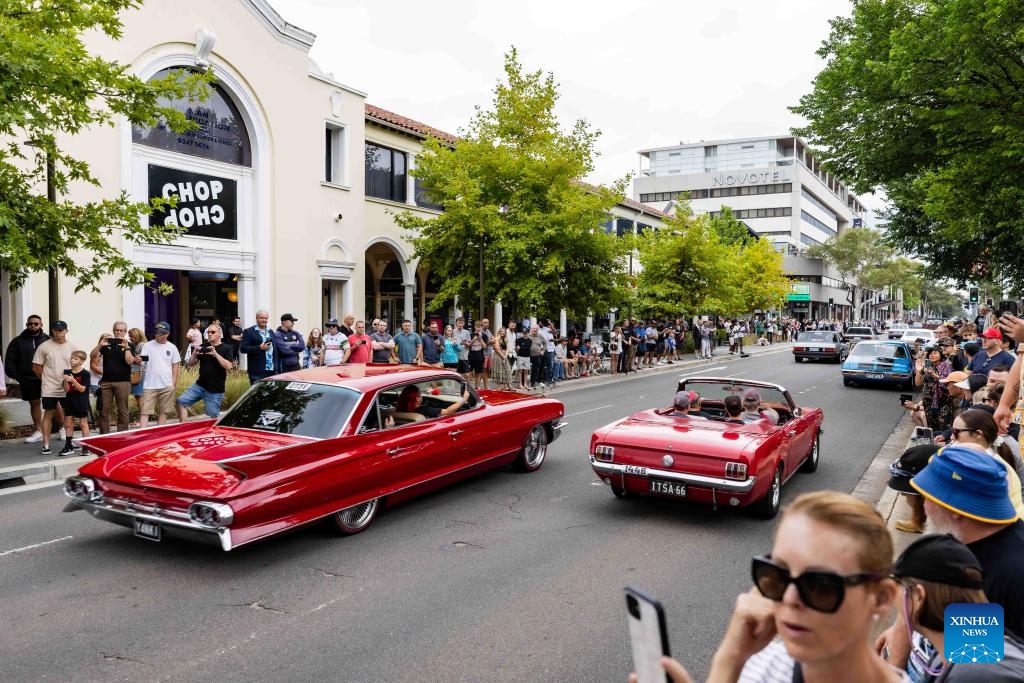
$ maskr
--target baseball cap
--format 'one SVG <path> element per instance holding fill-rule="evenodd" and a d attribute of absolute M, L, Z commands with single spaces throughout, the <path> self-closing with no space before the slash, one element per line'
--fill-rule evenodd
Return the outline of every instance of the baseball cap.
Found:
<path fill-rule="evenodd" d="M 682 407 L 684 406 L 688 407 L 694 400 L 694 397 L 699 397 L 699 395 L 694 392 L 682 390 L 684 391 L 679 391 L 675 394 L 674 405 Z"/>
<path fill-rule="evenodd" d="M 68 326 L 66 322 L 62 320 L 57 320 L 52 324 L 51 329 L 56 330 L 67 330 Z"/>
<path fill-rule="evenodd" d="M 899 459 L 890 465 L 891 478 L 888 483 L 888 487 L 897 491 L 916 495 L 917 491 L 910 486 L 910 479 L 921 471 L 938 451 L 940 447 L 935 444 L 919 444 L 906 449 Z"/>
<path fill-rule="evenodd" d="M 975 520 L 992 524 L 1004 524 L 1014 522 L 1018 516 L 1009 497 L 1006 470 L 1003 464 L 985 452 L 968 447 L 955 445 L 943 448 L 910 482 L 911 486 L 922 495 L 937 504 L 956 513 Z"/>
<path fill-rule="evenodd" d="M 949 534 L 941 535 L 935 534 L 924 536 L 910 544 L 899 556 L 893 567 L 893 576 L 900 578 L 907 577 L 952 586 L 974 589 L 981 589 L 984 585 L 983 580 L 975 577 L 983 573 L 980 564 L 975 556 L 967 546 Z"/>
<path fill-rule="evenodd" d="M 962 371 L 956 371 L 952 372 L 944 378 L 939 379 L 939 382 L 944 383 L 958 383 L 967 379 L 970 375 L 969 373 Z"/>
<path fill-rule="evenodd" d="M 169 334 L 171 330 L 169 323 L 161 321 L 157 323 L 154 328 L 155 334 Z"/>
<path fill-rule="evenodd" d="M 974 373 L 954 385 L 962 389 L 969 390 L 972 394 L 987 385 L 987 378 L 984 374 Z"/>
<path fill-rule="evenodd" d="M 952 338 L 948 337 L 941 337 L 936 342 L 938 346 L 942 347 L 951 346 L 955 346 L 955 342 Z"/>
<path fill-rule="evenodd" d="M 282 322 L 287 321 L 297 322 L 299 320 L 292 315 L 293 314 L 287 313 L 282 315 L 280 319 Z"/>
<path fill-rule="evenodd" d="M 752 388 L 745 391 L 742 399 L 744 403 L 761 403 L 761 397 L 760 392 Z"/>
<path fill-rule="evenodd" d="M 981 336 L 988 339 L 1002 339 L 1002 333 L 995 327 L 991 327 L 986 329 Z"/>
<path fill-rule="evenodd" d="M 333 326 L 337 327 L 339 324 L 338 320 L 335 318 L 331 318 L 326 322 L 326 326 L 330 327 Z"/>

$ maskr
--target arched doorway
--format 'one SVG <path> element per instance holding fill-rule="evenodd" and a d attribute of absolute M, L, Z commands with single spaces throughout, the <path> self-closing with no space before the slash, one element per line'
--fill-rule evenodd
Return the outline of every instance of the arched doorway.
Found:
<path fill-rule="evenodd" d="M 370 244 L 365 253 L 365 318 L 369 320 L 380 318 L 386 320 L 391 331 L 399 328 L 403 319 L 416 320 L 415 300 L 413 294 L 416 288 L 415 278 L 410 277 L 410 269 L 397 245 L 381 241 Z"/>

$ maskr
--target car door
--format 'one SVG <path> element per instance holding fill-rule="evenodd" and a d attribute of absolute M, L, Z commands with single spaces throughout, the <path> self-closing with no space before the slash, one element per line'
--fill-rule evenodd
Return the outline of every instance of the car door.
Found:
<path fill-rule="evenodd" d="M 489 460 L 500 454 L 503 448 L 507 450 L 507 444 L 502 443 L 499 431 L 494 428 L 493 419 L 495 410 L 483 402 L 473 389 L 453 379 L 446 379 L 440 383 L 440 391 L 450 395 L 458 395 L 465 389 L 471 394 L 465 406 L 453 414 L 439 418 L 439 438 L 444 438 L 448 440 L 451 450 L 450 470 L 453 471 L 471 467 Z"/>
<path fill-rule="evenodd" d="M 441 419 L 427 419 L 422 421 L 386 427 L 376 432 L 377 437 L 370 464 L 374 476 L 382 489 L 392 492 L 411 487 L 435 477 L 450 466 L 451 458 L 450 439 L 444 434 Z M 387 425 L 386 411 L 381 411 L 381 423 Z"/>

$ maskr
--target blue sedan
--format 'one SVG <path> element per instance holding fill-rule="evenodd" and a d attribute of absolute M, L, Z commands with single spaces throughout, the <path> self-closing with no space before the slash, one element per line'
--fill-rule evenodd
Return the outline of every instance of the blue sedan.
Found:
<path fill-rule="evenodd" d="M 901 341 L 891 341 L 876 340 L 861 342 L 852 349 L 842 367 L 843 382 L 847 387 L 856 384 L 891 384 L 908 389 L 912 387 L 914 372 L 914 353 L 911 346 Z"/>

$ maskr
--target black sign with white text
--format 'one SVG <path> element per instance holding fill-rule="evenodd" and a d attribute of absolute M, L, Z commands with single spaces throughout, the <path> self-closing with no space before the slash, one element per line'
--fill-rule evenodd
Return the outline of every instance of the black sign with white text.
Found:
<path fill-rule="evenodd" d="M 148 181 L 149 195 L 167 198 L 177 196 L 177 205 L 153 212 L 150 217 L 150 226 L 176 225 L 186 230 L 189 235 L 223 239 L 237 239 L 237 181 L 158 166 L 150 164 L 148 168 Z"/>

